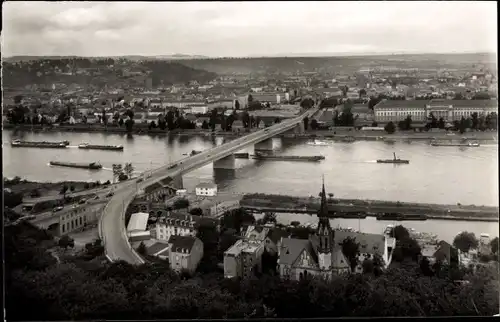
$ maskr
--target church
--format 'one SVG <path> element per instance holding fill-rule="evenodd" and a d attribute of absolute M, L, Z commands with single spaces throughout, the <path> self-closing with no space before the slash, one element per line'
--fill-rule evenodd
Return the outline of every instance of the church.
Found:
<path fill-rule="evenodd" d="M 322 187 L 321 205 L 318 214 L 319 222 L 316 232 L 306 240 L 290 238 L 282 238 L 278 250 L 278 265 L 280 277 L 293 280 L 299 280 L 311 275 L 319 275 L 330 279 L 333 275 L 337 275 L 350 272 L 349 262 L 342 252 L 342 249 L 335 237 L 335 232 L 332 228 L 329 221 L 324 180 Z"/>

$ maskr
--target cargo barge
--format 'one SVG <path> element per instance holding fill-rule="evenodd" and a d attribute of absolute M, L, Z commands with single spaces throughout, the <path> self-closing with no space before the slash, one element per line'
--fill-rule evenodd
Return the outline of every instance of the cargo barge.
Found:
<path fill-rule="evenodd" d="M 459 147 L 479 147 L 480 145 L 479 143 L 475 142 L 468 142 L 456 143 L 452 143 L 432 141 L 430 144 L 432 146 L 440 146 Z"/>
<path fill-rule="evenodd" d="M 102 150 L 121 151 L 124 149 L 122 145 L 94 145 L 86 143 L 81 143 L 83 144 L 79 144 L 78 147 L 80 149 L 85 149 Z"/>
<path fill-rule="evenodd" d="M 43 142 L 29 141 L 14 140 L 10 143 L 12 147 L 23 147 L 44 148 L 65 148 L 69 145 L 69 141 L 53 142 L 41 141 Z"/>
<path fill-rule="evenodd" d="M 50 161 L 50 165 L 57 166 L 86 169 L 93 170 L 97 170 L 102 169 L 102 165 L 101 164 L 97 162 L 85 163 L 78 163 L 66 162 Z"/>
<path fill-rule="evenodd" d="M 403 160 L 396 157 L 395 153 L 392 154 L 394 155 L 393 159 L 387 159 L 383 160 L 379 159 L 378 158 L 377 163 L 384 163 L 401 164 L 409 164 L 409 160 Z"/>
<path fill-rule="evenodd" d="M 236 158 L 243 159 L 249 159 L 250 155 L 249 153 L 234 153 L 234 157 Z"/>
<path fill-rule="evenodd" d="M 257 153 L 254 155 L 252 155 L 252 158 L 258 160 L 267 160 L 288 161 L 305 161 L 316 162 L 322 160 L 326 159 L 325 158 L 324 156 L 291 156 L 283 155 L 279 156 L 273 155 L 268 155 Z"/>
<path fill-rule="evenodd" d="M 424 214 L 412 214 L 392 213 L 380 213 L 376 215 L 376 219 L 379 220 L 384 220 L 407 221 L 411 220 L 418 221 L 424 221 L 428 219 L 428 216 Z"/>

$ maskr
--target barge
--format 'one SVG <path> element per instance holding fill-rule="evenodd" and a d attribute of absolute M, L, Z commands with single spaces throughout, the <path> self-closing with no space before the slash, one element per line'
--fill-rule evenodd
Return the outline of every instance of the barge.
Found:
<path fill-rule="evenodd" d="M 78 147 L 80 149 L 84 149 L 103 150 L 122 151 L 124 149 L 122 145 L 94 145 L 86 143 L 81 143 L 83 144 L 79 144 Z"/>
<path fill-rule="evenodd" d="M 35 141 L 28 141 L 14 140 L 10 143 L 12 147 L 23 147 L 44 148 L 65 148 L 69 145 L 69 141 L 53 142 L 43 141 L 39 142 Z"/>
<path fill-rule="evenodd" d="M 253 159 L 262 160 L 269 160 L 290 161 L 305 161 L 316 162 L 322 160 L 326 159 L 325 158 L 324 156 L 291 156 L 283 155 L 279 156 L 273 155 L 268 155 L 257 153 L 255 155 L 251 155 Z"/>
<path fill-rule="evenodd" d="M 479 143 L 475 142 L 471 142 L 453 143 L 441 142 L 435 141 L 433 141 L 429 144 L 432 146 L 444 146 L 463 147 L 479 147 L 480 145 Z"/>
<path fill-rule="evenodd" d="M 380 213 L 376 215 L 376 219 L 379 220 L 385 220 L 406 221 L 424 221 L 428 219 L 429 219 L 427 215 L 423 214 L 412 214 L 392 213 Z"/>
<path fill-rule="evenodd" d="M 401 164 L 409 164 L 409 160 L 403 160 L 396 157 L 395 153 L 392 154 L 394 155 L 393 159 L 384 159 L 386 160 L 379 159 L 378 158 L 377 163 L 384 163 Z"/>
<path fill-rule="evenodd" d="M 101 164 L 97 162 L 85 163 L 62 162 L 56 161 L 50 161 L 50 165 L 57 166 L 86 169 L 93 170 L 97 170 L 102 169 L 102 165 Z"/>
<path fill-rule="evenodd" d="M 234 153 L 234 157 L 236 158 L 245 159 L 249 159 L 250 155 L 249 153 Z"/>

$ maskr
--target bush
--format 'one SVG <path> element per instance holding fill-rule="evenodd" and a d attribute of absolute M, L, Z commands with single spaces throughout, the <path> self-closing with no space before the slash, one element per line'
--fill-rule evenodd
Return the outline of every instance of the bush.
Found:
<path fill-rule="evenodd" d="M 84 189 L 89 189 L 90 188 L 90 184 L 89 183 L 85 183 L 84 185 Z"/>
<path fill-rule="evenodd" d="M 23 196 L 21 193 L 17 193 L 9 192 L 4 191 L 4 196 L 3 194 L 4 202 L 4 206 L 9 208 L 13 208 L 23 203 Z"/>
<path fill-rule="evenodd" d="M 175 209 L 181 209 L 188 208 L 189 206 L 189 202 L 188 200 L 183 198 L 184 199 L 179 199 L 174 202 L 173 207 Z"/>

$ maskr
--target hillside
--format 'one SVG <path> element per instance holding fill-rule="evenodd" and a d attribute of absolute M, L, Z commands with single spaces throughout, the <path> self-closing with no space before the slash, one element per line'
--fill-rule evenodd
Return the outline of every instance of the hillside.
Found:
<path fill-rule="evenodd" d="M 199 59 L 184 60 L 183 64 L 190 66 L 194 68 L 202 69 L 220 74 L 231 74 L 235 73 L 239 74 L 273 72 L 290 73 L 295 72 L 314 71 L 321 70 L 329 72 L 354 72 L 363 67 L 378 66 L 390 66 L 406 68 L 436 69 L 443 68 L 457 68 L 471 67 L 475 64 L 484 64 L 487 69 L 496 70 L 496 59 L 494 55 L 477 53 L 479 54 L 414 54 L 359 56 L 331 57 L 273 57 L 251 58 L 233 58 Z"/>
<path fill-rule="evenodd" d="M 200 70 L 169 60 L 145 60 L 135 61 L 123 58 L 117 59 L 108 58 L 102 59 L 74 58 L 70 57 L 67 58 L 47 58 L 13 63 L 3 62 L 3 81 L 5 87 L 23 87 L 27 85 L 38 84 L 69 83 L 102 86 L 106 85 L 134 86 L 143 86 L 147 78 L 152 78 L 154 86 L 162 84 L 169 85 L 176 83 L 183 83 L 193 80 L 203 83 L 218 77 L 215 73 Z M 133 71 L 132 74 L 126 71 Z"/>

